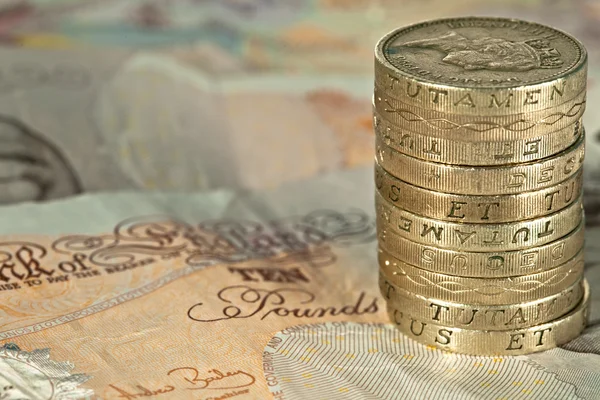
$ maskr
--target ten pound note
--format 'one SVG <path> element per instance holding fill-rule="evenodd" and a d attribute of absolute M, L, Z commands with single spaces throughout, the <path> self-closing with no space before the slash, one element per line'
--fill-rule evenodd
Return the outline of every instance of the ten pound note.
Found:
<path fill-rule="evenodd" d="M 372 171 L 370 167 L 325 176 L 259 193 L 214 192 L 192 195 L 134 194 L 91 195 L 41 205 L 25 204 L 5 208 L 0 216 L 0 305 L 0 390 L 2 399 L 268 399 L 383 399 L 408 398 L 515 399 L 594 398 L 600 388 L 600 353 L 599 307 L 592 307 L 591 324 L 581 337 L 563 347 L 531 356 L 509 357 L 477 357 L 457 355 L 421 345 L 401 334 L 387 320 L 384 300 L 379 297 L 376 265 Z M 600 274 L 592 267 L 586 275 L 592 287 L 600 282 Z M 419 335 L 427 326 L 408 326 L 413 335 Z M 507 344 L 518 349 L 518 338 Z"/>

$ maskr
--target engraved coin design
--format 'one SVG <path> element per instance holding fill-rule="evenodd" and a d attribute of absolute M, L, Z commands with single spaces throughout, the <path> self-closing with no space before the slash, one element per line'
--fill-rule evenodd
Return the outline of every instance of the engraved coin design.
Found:
<path fill-rule="evenodd" d="M 472 330 L 448 327 L 443 325 L 423 322 L 410 316 L 388 304 L 388 312 L 391 319 L 400 331 L 412 338 L 417 338 L 421 343 L 452 352 L 471 354 L 496 356 L 503 355 L 519 355 L 542 351 L 564 344 L 579 336 L 587 324 L 590 309 L 589 284 L 584 280 L 585 290 L 584 297 L 577 307 L 567 314 L 550 322 L 521 329 L 500 331 Z"/>
<path fill-rule="evenodd" d="M 431 48 L 442 52 L 447 55 L 441 60 L 446 63 L 459 65 L 467 70 L 476 70 L 480 69 L 510 71 L 526 71 L 539 68 L 560 68 L 564 63 L 558 50 L 552 48 L 548 40 L 540 39 L 534 39 L 521 42 L 512 41 L 497 37 L 486 37 L 470 39 L 454 31 L 450 31 L 442 36 L 429 39 L 424 39 L 403 43 L 399 47 Z"/>
<path fill-rule="evenodd" d="M 584 267 L 583 254 L 579 254 L 576 258 L 554 269 L 534 274 L 515 277 L 488 279 L 460 277 L 426 271 L 402 262 L 384 251 L 379 251 L 380 277 L 405 290 L 424 297 L 430 297 L 449 302 L 457 302 L 475 305 L 508 305 L 534 301 L 540 298 L 551 296 L 571 286 L 581 279 Z"/>
<path fill-rule="evenodd" d="M 495 18 L 456 18 L 437 20 L 410 26 L 396 31 L 384 38 L 380 44 L 383 56 L 401 74 L 425 81 L 442 84 L 448 84 L 464 87 L 507 87 L 527 85 L 546 81 L 567 75 L 574 70 L 582 66 L 585 58 L 585 51 L 580 43 L 569 35 L 549 27 L 525 21 Z"/>

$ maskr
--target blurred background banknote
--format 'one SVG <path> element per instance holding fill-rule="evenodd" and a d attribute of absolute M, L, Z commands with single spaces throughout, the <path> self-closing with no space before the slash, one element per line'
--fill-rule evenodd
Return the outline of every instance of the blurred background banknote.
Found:
<path fill-rule="evenodd" d="M 491 358 L 452 355 L 415 344 L 388 325 L 377 288 L 372 171 L 374 140 L 371 126 L 372 50 L 377 39 L 392 28 L 425 19 L 452 15 L 491 14 L 536 20 L 568 31 L 583 40 L 590 53 L 585 179 L 587 276 L 595 295 L 600 279 L 600 119 L 594 108 L 600 100 L 600 51 L 597 40 L 600 5 L 597 1 L 367 0 L 17 0 L 0 2 L 0 192 L 0 327 L 0 399 L 134 399 L 145 398 L 186 399 L 305 399 L 450 398 L 473 399 L 596 399 L 600 390 L 600 308 L 594 296 L 590 326 L 581 337 L 561 348 L 530 356 Z"/>

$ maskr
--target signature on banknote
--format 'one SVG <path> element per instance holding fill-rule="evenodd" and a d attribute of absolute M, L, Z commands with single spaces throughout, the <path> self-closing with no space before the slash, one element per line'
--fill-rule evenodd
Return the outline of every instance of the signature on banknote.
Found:
<path fill-rule="evenodd" d="M 209 388 L 214 389 L 233 389 L 251 386 L 256 380 L 254 376 L 244 371 L 240 370 L 226 372 L 222 372 L 216 368 L 208 371 L 210 375 L 202 376 L 197 368 L 189 367 L 181 367 L 169 371 L 166 375 L 170 375 L 178 373 L 186 381 L 195 386 L 187 389 L 196 390 Z M 232 381 L 236 383 L 231 383 L 233 377 L 238 377 L 238 379 Z"/>
<path fill-rule="evenodd" d="M 164 387 L 152 390 L 142 385 L 136 385 L 134 391 L 128 391 L 121 388 L 117 386 L 111 384 L 109 386 L 119 393 L 119 398 L 130 400 L 147 397 L 152 397 L 172 392 L 175 390 L 175 386 L 168 385 L 164 386 Z"/>
<path fill-rule="evenodd" d="M 251 386 L 256 382 L 256 378 L 251 374 L 242 370 L 224 371 L 215 368 L 207 371 L 204 375 L 199 369 L 192 367 L 179 367 L 166 372 L 168 376 L 176 379 L 169 384 L 163 384 L 156 387 L 152 387 L 148 384 L 124 385 L 109 384 L 108 386 L 113 390 L 110 394 L 118 394 L 118 398 L 130 400 L 141 398 L 153 397 L 181 390 L 227 390 L 247 388 Z M 234 391 L 208 398 L 215 400 L 221 398 L 232 397 L 249 392 L 248 388 L 242 391 Z"/>

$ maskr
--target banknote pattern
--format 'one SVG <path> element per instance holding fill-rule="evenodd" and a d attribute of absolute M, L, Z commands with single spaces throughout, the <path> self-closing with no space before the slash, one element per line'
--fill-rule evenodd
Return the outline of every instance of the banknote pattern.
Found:
<path fill-rule="evenodd" d="M 65 236 L 48 243 L 13 240 L 0 243 L 0 290 L 8 294 L 13 292 L 56 291 L 63 294 L 50 305 L 43 306 L 45 299 L 15 303 L 14 313 L 28 313 L 28 324 L 24 327 L 19 318 L 5 318 L 0 334 L 4 339 L 60 325 L 107 309 L 150 293 L 175 280 L 212 265 L 227 264 L 231 266 L 262 260 L 273 268 L 285 268 L 301 263 L 319 269 L 336 263 L 335 246 L 348 246 L 371 242 L 374 238 L 374 224 L 366 214 L 359 212 L 340 213 L 323 209 L 304 216 L 262 223 L 250 221 L 206 221 L 196 225 L 157 217 L 126 220 L 116 226 L 111 235 L 77 235 Z M 302 279 L 303 275 L 297 271 L 273 273 L 266 267 L 257 273 L 282 281 Z M 252 280 L 242 269 L 236 272 L 245 279 Z"/>
<path fill-rule="evenodd" d="M 261 378 L 259 360 L 265 343 L 273 332 L 300 322 L 350 319 L 368 322 L 384 320 L 375 285 L 347 290 L 339 297 L 341 288 L 367 275 L 360 265 L 375 238 L 374 218 L 352 205 L 346 213 L 326 209 L 292 213 L 290 217 L 256 218 L 231 214 L 210 218 L 211 212 L 197 210 L 198 222 L 160 215 L 130 218 L 117 223 L 111 233 L 20 237 L 6 236 L 2 243 L 1 263 L 3 304 L 1 334 L 3 342 L 39 358 L 50 345 L 54 361 L 77 369 L 69 375 L 61 375 L 65 393 L 84 393 L 92 398 L 115 399 L 159 396 L 178 399 L 232 396 L 261 399 L 268 395 L 267 386 Z M 16 393 L 46 393 L 23 367 L 15 371 Z M 244 343 L 230 341 L 241 329 L 248 333 Z M 55 392 L 51 399 L 81 398 L 60 396 Z M 81 392 L 76 391 L 76 382 L 85 383 Z"/>
<path fill-rule="evenodd" d="M 79 386 L 91 378 L 87 375 L 79 373 L 75 374 L 71 373 L 74 367 L 71 362 L 56 362 L 51 359 L 49 348 L 27 351 L 20 349 L 17 345 L 9 343 L 0 347 L 0 359 L 2 374 L 1 392 L 4 399 L 34 398 L 39 399 L 93 399 L 93 391 Z M 21 386 L 22 381 L 30 383 L 29 385 Z"/>
<path fill-rule="evenodd" d="M 560 378 L 527 357 L 485 357 L 454 355 L 411 341 L 388 325 L 378 324 L 359 324 L 349 322 L 304 325 L 287 328 L 274 335 L 265 348 L 263 355 L 264 375 L 274 398 L 304 399 L 323 394 L 332 399 L 354 398 L 359 399 L 397 399 L 397 387 L 410 387 L 410 390 L 402 391 L 402 396 L 407 399 L 440 398 L 455 396 L 466 399 L 488 399 L 509 398 L 513 399 L 580 398 L 574 385 Z M 506 373 L 512 370 L 516 375 Z"/>

